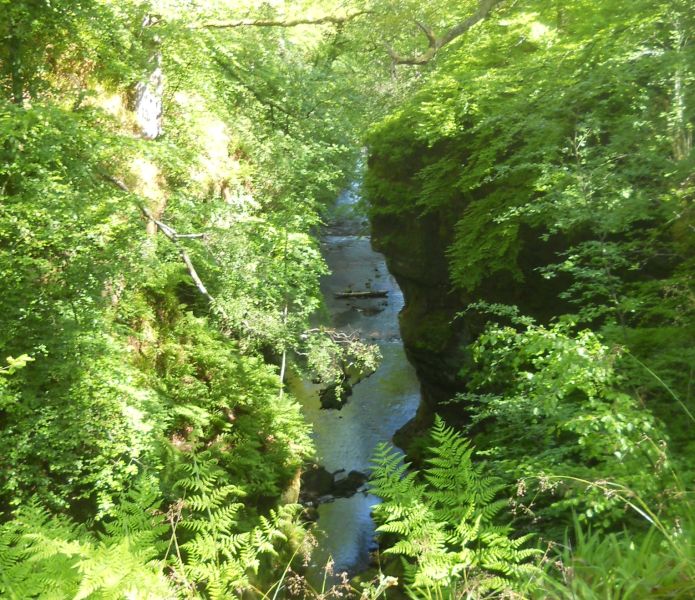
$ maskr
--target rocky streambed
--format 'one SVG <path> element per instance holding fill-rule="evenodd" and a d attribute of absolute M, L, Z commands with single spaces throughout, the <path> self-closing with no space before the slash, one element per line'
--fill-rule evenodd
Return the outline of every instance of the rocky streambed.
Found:
<path fill-rule="evenodd" d="M 372 249 L 363 219 L 353 210 L 358 200 L 357 191 L 352 189 L 342 194 L 337 203 L 335 219 L 323 237 L 322 250 L 332 273 L 321 281 L 332 326 L 346 332 L 358 334 L 361 339 L 378 345 L 383 358 L 375 373 L 355 385 L 348 400 L 340 410 L 323 408 L 319 397 L 320 387 L 308 381 L 294 381 L 293 392 L 302 404 L 307 419 L 312 422 L 319 466 L 304 473 L 303 500 L 316 508 L 319 546 L 314 553 L 308 576 L 316 581 L 322 580 L 324 567 L 329 558 L 334 564 L 333 572 L 347 571 L 350 576 L 369 567 L 370 551 L 376 548 L 371 508 L 379 500 L 367 492 L 365 482 L 371 456 L 378 443 L 391 440 L 398 429 L 414 418 L 420 403 L 420 385 L 413 368 L 407 360 L 399 332 L 398 316 L 403 306 L 403 294 L 387 269 L 384 257 Z M 388 292 L 384 297 L 336 297 L 341 291 L 370 289 Z"/>

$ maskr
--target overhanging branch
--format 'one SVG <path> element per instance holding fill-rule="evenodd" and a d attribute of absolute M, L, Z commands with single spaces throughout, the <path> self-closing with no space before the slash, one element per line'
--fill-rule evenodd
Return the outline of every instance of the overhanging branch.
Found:
<path fill-rule="evenodd" d="M 198 24 L 192 26 L 193 29 L 220 29 L 246 27 L 293 27 L 303 25 L 317 25 L 330 24 L 339 25 L 345 23 L 365 14 L 369 14 L 373 11 L 364 10 L 342 16 L 328 15 L 316 18 L 274 19 L 247 19 L 210 21 Z"/>
<path fill-rule="evenodd" d="M 175 244 L 181 258 L 186 266 L 190 276 L 199 291 L 214 306 L 216 302 L 214 298 L 208 291 L 198 274 L 186 250 L 177 243 L 180 238 L 201 237 L 205 234 L 179 234 L 173 229 L 154 217 L 147 207 L 141 204 L 139 207 L 144 216 L 155 224 L 160 231 Z"/>
<path fill-rule="evenodd" d="M 427 38 L 429 43 L 429 46 L 432 47 L 436 46 L 437 42 L 436 36 L 431 28 L 421 21 L 417 21 L 416 24 L 421 30 Z"/>
<path fill-rule="evenodd" d="M 447 30 L 441 37 L 437 37 L 431 29 L 421 22 L 417 22 L 417 24 L 427 38 L 429 44 L 427 50 L 419 54 L 413 55 L 402 55 L 396 52 L 390 46 L 386 46 L 388 52 L 394 64 L 407 65 L 422 65 L 427 63 L 434 58 L 437 53 L 442 47 L 464 34 L 477 24 L 485 19 L 492 11 L 495 6 L 504 0 L 480 0 L 479 5 L 475 13 L 468 18 Z"/>

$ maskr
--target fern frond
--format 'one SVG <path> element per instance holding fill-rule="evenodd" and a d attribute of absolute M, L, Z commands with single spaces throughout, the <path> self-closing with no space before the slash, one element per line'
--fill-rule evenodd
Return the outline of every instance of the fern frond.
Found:
<path fill-rule="evenodd" d="M 529 537 L 509 539 L 510 527 L 493 522 L 508 502 L 498 496 L 506 486 L 499 479 L 485 475 L 485 465 L 474 463 L 474 450 L 468 441 L 436 415 L 432 435 L 433 443 L 422 472 L 408 470 L 410 465 L 403 462 L 401 454 L 382 443 L 374 455 L 370 487 L 384 501 L 373 508 L 378 533 L 394 536 L 397 540 L 384 552 L 401 556 L 409 595 L 414 598 L 458 598 L 457 582 L 465 581 L 465 593 L 477 598 L 483 593 L 507 590 L 511 581 L 527 570 L 518 568 L 538 552 L 534 549 L 522 549 Z"/>

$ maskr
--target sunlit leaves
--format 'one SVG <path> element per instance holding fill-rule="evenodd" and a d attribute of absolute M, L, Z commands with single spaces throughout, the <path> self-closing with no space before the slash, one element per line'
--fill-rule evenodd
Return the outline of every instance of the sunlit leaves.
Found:
<path fill-rule="evenodd" d="M 408 470 L 409 464 L 402 462 L 402 456 L 385 444 L 378 446 L 373 461 L 370 484 L 373 492 L 384 501 L 373 508 L 379 531 L 392 541 L 384 552 L 402 556 L 409 591 L 415 597 L 426 597 L 433 593 L 453 593 L 459 586 L 467 593 L 480 594 L 494 590 L 508 590 L 521 583 L 516 578 L 533 570 L 525 561 L 537 551 L 522 548 L 528 537 L 510 540 L 508 527 L 495 524 L 495 518 L 508 502 L 497 498 L 504 486 L 496 479 L 485 474 L 485 465 L 472 461 L 473 449 L 464 437 L 437 417 L 432 432 L 432 444 L 426 455 L 427 466 L 421 470 Z"/>
<path fill-rule="evenodd" d="M 471 393 L 460 396 L 459 400 L 467 403 L 472 416 L 471 429 L 477 429 L 479 443 L 486 447 L 500 473 L 511 479 L 527 476 L 550 475 L 576 477 L 588 480 L 607 476 L 646 497 L 655 497 L 663 484 L 663 466 L 667 456 L 659 446 L 665 434 L 652 415 L 629 395 L 620 391 L 621 381 L 615 370 L 617 352 L 608 347 L 593 333 L 587 330 L 572 335 L 564 325 L 547 328 L 528 323 L 520 328 L 490 325 L 472 348 L 477 367 L 469 371 Z M 547 517 L 556 517 L 569 509 L 581 511 L 581 519 L 592 518 L 595 525 L 607 526 L 624 518 L 621 499 L 604 495 L 600 488 L 577 492 L 567 490 L 558 498 L 549 497 L 538 503 L 537 512 Z M 652 468 L 644 468 L 644 459 L 649 459 Z"/>

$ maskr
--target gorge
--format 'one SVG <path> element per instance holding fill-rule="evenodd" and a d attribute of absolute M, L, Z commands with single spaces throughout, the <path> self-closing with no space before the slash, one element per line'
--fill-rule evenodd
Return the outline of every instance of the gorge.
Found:
<path fill-rule="evenodd" d="M 0 475 L 0 598 L 326 600 L 330 598 L 474 600 L 489 598 L 585 600 L 695 598 L 694 506 L 695 338 L 693 279 L 695 263 L 695 11 L 690 0 L 345 0 L 0 0 Z"/>

